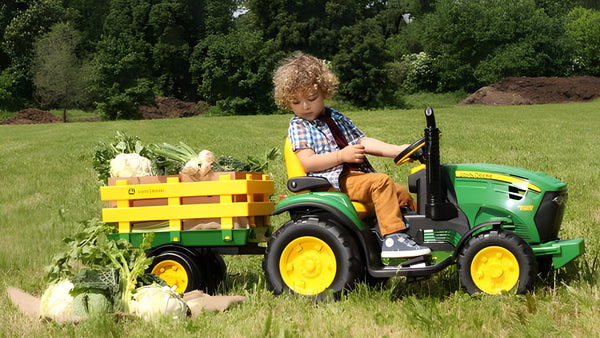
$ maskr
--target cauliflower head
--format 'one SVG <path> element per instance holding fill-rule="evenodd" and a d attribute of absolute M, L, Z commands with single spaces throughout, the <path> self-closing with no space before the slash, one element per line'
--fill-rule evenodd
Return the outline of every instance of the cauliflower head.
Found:
<path fill-rule="evenodd" d="M 152 175 L 152 169 L 151 160 L 136 153 L 120 153 L 110 161 L 110 171 L 111 177 L 125 177 L 148 176 Z"/>

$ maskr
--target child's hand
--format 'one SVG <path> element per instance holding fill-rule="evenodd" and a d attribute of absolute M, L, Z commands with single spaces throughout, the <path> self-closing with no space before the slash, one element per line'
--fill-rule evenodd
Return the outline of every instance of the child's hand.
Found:
<path fill-rule="evenodd" d="M 365 147 L 359 144 L 354 145 L 349 145 L 338 151 L 338 160 L 342 163 L 361 163 L 364 161 Z"/>

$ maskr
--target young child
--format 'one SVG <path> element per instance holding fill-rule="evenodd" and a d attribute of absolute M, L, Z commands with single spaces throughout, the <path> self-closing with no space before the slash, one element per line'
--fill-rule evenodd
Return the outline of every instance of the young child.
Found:
<path fill-rule="evenodd" d="M 363 203 L 373 203 L 383 239 L 382 244 L 382 257 L 391 258 L 401 258 L 425 255 L 431 252 L 429 248 L 417 245 L 411 237 L 405 233 L 406 227 L 400 210 L 400 206 L 414 209 L 415 202 L 405 186 L 397 185 L 387 174 L 375 173 L 366 159 L 365 154 L 387 157 L 394 157 L 407 147 L 407 145 L 393 145 L 368 137 L 352 123 L 352 121 L 334 109 L 324 106 L 324 99 L 332 97 L 338 83 L 336 76 L 318 59 L 307 54 L 297 53 L 276 70 L 274 77 L 274 95 L 276 103 L 280 108 L 292 110 L 295 115 L 290 121 L 288 136 L 304 170 L 310 176 L 319 176 L 327 178 L 333 187 L 347 194 L 351 200 Z"/>

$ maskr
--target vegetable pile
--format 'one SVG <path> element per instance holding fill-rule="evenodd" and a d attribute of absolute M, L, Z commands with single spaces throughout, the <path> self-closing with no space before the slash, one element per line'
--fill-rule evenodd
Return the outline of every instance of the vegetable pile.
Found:
<path fill-rule="evenodd" d="M 202 178 L 212 171 L 234 171 L 263 172 L 268 168 L 269 162 L 275 160 L 279 155 L 279 148 L 273 148 L 267 152 L 264 159 L 248 156 L 245 161 L 229 156 L 215 157 L 211 151 L 205 150 L 197 152 L 183 142 L 176 144 L 165 143 L 144 145 L 138 136 L 131 136 L 123 132 L 117 131 L 113 142 L 108 144 L 101 141 L 96 146 L 93 159 L 93 166 L 98 175 L 98 179 L 106 184 L 109 177 L 126 177 L 160 175 L 172 175 L 183 174 Z"/>
<path fill-rule="evenodd" d="M 122 174 L 121 171 L 125 171 L 125 167 L 138 167 L 132 157 L 132 161 L 126 165 L 123 160 L 115 161 L 115 169 L 112 168 L 113 160 L 120 154 L 136 154 L 139 156 L 136 160 L 142 162 L 151 161 L 148 159 L 154 156 L 149 147 L 144 146 L 138 136 L 130 136 L 123 132 L 117 131 L 113 142 L 108 144 L 101 141 L 97 144 L 92 163 L 98 175 L 98 179 L 106 184 L 109 177 Z M 145 172 L 138 172 L 132 170 L 128 173 L 145 175 Z M 152 171 L 152 164 L 150 167 L 151 174 L 158 174 Z M 140 165 L 139 167 L 146 167 Z"/>
<path fill-rule="evenodd" d="M 53 258 L 53 264 L 46 268 L 46 275 L 49 285 L 41 299 L 40 312 L 43 317 L 58 318 L 73 316 L 87 317 L 116 312 L 131 313 L 146 319 L 156 319 L 159 314 L 185 320 L 189 310 L 178 294 L 171 291 L 168 285 L 158 277 L 146 272 L 153 260 L 145 255 L 145 250 L 149 249 L 153 236 L 152 232 L 148 234 L 139 248 L 135 248 L 126 240 L 113 241 L 106 236 L 114 229 L 96 219 L 82 222 L 83 229 L 72 237 L 64 239 L 69 249 Z M 163 304 L 166 300 L 169 304 L 154 309 L 152 303 Z"/>

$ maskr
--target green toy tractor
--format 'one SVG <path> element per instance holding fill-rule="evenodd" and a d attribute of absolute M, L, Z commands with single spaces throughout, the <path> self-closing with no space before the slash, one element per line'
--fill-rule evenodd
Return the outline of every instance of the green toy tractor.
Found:
<path fill-rule="evenodd" d="M 431 255 L 402 260 L 381 259 L 381 236 L 371 207 L 350 201 L 344 193 L 325 191 L 330 183 L 324 178 L 306 176 L 290 145 L 286 145 L 286 163 L 288 170 L 288 189 L 296 194 L 281 200 L 276 206 L 273 215 L 288 212 L 291 219 L 270 236 L 263 265 L 268 285 L 278 294 L 287 291 L 321 299 L 331 292 L 337 293 L 359 281 L 379 281 L 395 276 L 404 276 L 411 280 L 423 279 L 456 263 L 462 287 L 468 294 L 479 293 L 496 294 L 507 291 L 523 293 L 532 288 L 538 270 L 558 269 L 585 252 L 584 242 L 582 238 L 561 240 L 558 236 L 568 195 L 566 184 L 546 174 L 505 166 L 485 164 L 440 164 L 439 147 L 440 132 L 436 125 L 433 110 L 428 107 L 425 111 L 427 126 L 423 136 L 395 158 L 397 165 L 413 160 L 422 162 L 408 177 L 408 189 L 417 196 L 418 211 L 403 211 L 409 234 L 421 245 L 431 248 Z"/>

